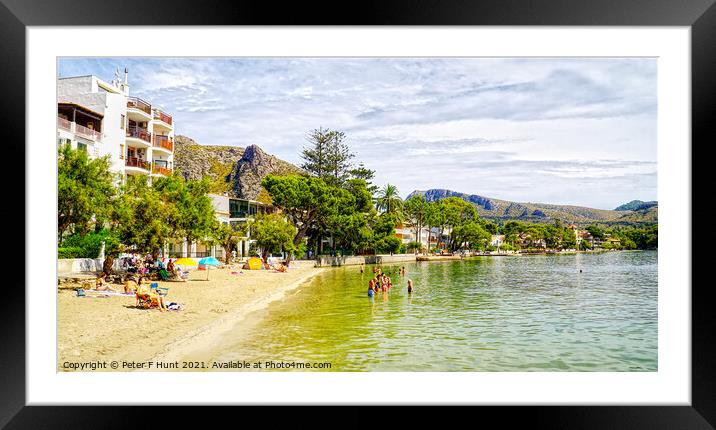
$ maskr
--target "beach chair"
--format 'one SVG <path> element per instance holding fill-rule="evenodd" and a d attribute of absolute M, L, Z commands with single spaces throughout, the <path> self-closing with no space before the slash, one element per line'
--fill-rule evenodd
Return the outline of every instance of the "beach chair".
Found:
<path fill-rule="evenodd" d="M 169 288 L 167 287 L 159 287 L 158 283 L 153 283 L 151 284 L 150 285 L 150 290 L 152 290 L 161 296 L 165 296 L 168 294 Z"/>

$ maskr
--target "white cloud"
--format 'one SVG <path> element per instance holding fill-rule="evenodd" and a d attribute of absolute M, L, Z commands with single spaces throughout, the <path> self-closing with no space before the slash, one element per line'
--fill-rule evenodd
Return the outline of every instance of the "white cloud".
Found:
<path fill-rule="evenodd" d="M 446 188 L 503 199 L 579 204 L 609 208 L 633 199 L 656 199 L 656 61 L 652 59 L 463 59 L 442 58 L 426 59 L 264 59 L 120 59 L 65 59 L 60 62 L 61 76 L 90 74 L 110 79 L 115 67 L 129 66 L 132 93 L 148 99 L 174 114 L 178 133 L 188 135 L 203 144 L 240 145 L 256 144 L 289 162 L 300 163 L 299 154 L 306 133 L 313 128 L 326 127 L 347 131 L 349 145 L 367 166 L 376 170 L 377 181 L 396 183 L 404 196 L 415 189 Z"/>

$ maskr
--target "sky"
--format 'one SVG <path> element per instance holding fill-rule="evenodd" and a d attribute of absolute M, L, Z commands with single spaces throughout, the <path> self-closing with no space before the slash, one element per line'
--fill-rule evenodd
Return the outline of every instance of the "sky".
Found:
<path fill-rule="evenodd" d="M 92 74 L 111 82 L 116 69 L 129 69 L 130 94 L 151 102 L 174 116 L 176 134 L 185 135 L 204 145 L 259 146 L 267 152 L 300 166 L 300 150 L 308 145 L 306 134 L 319 127 L 343 131 L 356 160 L 376 171 L 375 184 L 395 184 L 403 198 L 415 190 L 439 188 L 511 201 L 567 204 L 609 209 L 634 199 L 657 200 L 657 64 L 655 59 L 633 58 L 293 58 L 62 58 L 59 63 L 60 77 Z"/>

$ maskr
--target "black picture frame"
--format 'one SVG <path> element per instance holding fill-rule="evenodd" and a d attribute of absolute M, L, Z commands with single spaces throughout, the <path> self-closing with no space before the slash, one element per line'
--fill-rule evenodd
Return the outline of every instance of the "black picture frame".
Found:
<path fill-rule="evenodd" d="M 12 232 L 21 237 L 7 242 L 15 244 L 11 252 L 24 260 L 25 268 L 32 264 L 31 249 L 26 249 L 23 232 L 29 227 L 19 203 L 25 201 L 24 166 L 32 158 L 25 145 L 26 26 L 150 25 L 470 25 L 647 26 L 686 26 L 692 29 L 692 172 L 707 171 L 708 157 L 693 157 L 695 149 L 701 154 L 708 142 L 716 142 L 711 123 L 716 114 L 716 0 L 494 0 L 475 2 L 455 0 L 367 1 L 328 5 L 287 2 L 279 6 L 271 2 L 247 1 L 226 2 L 171 0 L 104 2 L 89 0 L 0 0 L 1 110 L 4 114 L 3 141 L 5 160 L 11 159 L 16 172 L 4 167 L 7 201 L 13 203 Z M 527 425 L 531 428 L 591 428 L 707 429 L 716 427 L 716 357 L 713 346 L 716 317 L 709 299 L 711 283 L 698 283 L 688 279 L 684 288 L 691 287 L 692 307 L 692 406 L 535 406 L 479 407 L 479 421 L 487 423 L 490 418 L 497 418 L 500 426 Z M 150 411 L 145 418 L 137 418 L 137 412 L 126 407 L 54 407 L 25 406 L 25 281 L 23 273 L 16 269 L 11 279 L 5 280 L 0 306 L 0 329 L 3 333 L 0 355 L 0 428 L 118 428 L 155 426 Z M 196 411 L 193 407 L 159 411 L 162 416 L 171 416 L 170 425 L 179 421 L 187 411 L 204 415 L 208 423 L 219 422 L 219 416 L 235 416 L 234 408 L 214 408 L 210 411 Z M 293 420 L 314 419 L 315 411 L 293 408 L 289 413 L 270 414 L 272 425 L 283 416 Z M 706 256 L 692 248 L 692 268 L 707 267 Z M 434 409 L 422 408 L 401 415 L 418 419 Z M 364 413 L 337 407 L 337 412 L 359 419 Z M 707 211 L 693 211 L 692 226 L 702 221 Z M 698 195 L 700 181 L 694 179 L 692 196 Z M 242 409 L 242 421 L 249 418 Z M 265 415 L 266 411 L 250 412 Z"/>

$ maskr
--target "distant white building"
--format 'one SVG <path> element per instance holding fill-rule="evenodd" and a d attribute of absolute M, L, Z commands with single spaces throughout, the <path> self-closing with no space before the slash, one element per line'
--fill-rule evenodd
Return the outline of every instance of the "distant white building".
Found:
<path fill-rule="evenodd" d="M 436 248 L 439 241 L 440 229 L 435 227 L 431 229 L 427 227 L 422 227 L 419 232 L 419 238 L 416 234 L 416 229 L 409 225 L 402 223 L 395 227 L 395 234 L 401 241 L 405 245 L 411 242 L 418 242 L 426 250 Z M 447 229 L 443 233 L 443 235 L 449 235 L 451 229 Z"/>
<path fill-rule="evenodd" d="M 209 194 L 214 210 L 216 219 L 220 222 L 226 224 L 234 225 L 247 223 L 251 219 L 260 213 L 272 213 L 276 211 L 275 207 L 271 205 L 252 200 L 240 199 L 218 194 Z M 211 255 L 217 257 L 223 257 L 223 248 L 219 246 L 207 246 L 200 242 L 192 244 L 187 250 L 187 243 L 182 244 L 182 256 L 206 256 Z M 248 256 L 250 246 L 253 241 L 249 230 L 246 237 L 235 244 L 238 259 Z M 170 254 L 179 255 L 178 250 L 170 250 Z"/>
<path fill-rule="evenodd" d="M 174 166 L 174 121 L 172 116 L 148 102 L 129 95 L 128 73 L 125 68 L 124 80 L 120 80 L 118 75 L 111 84 L 92 75 L 62 78 L 57 80 L 58 109 L 57 132 L 58 145 L 69 143 L 72 147 L 86 149 L 91 158 L 109 156 L 112 171 L 118 173 L 123 181 L 129 175 L 142 175 L 150 178 L 172 174 Z"/>
<path fill-rule="evenodd" d="M 490 245 L 495 247 L 498 248 L 505 242 L 505 235 L 492 235 Z"/>

